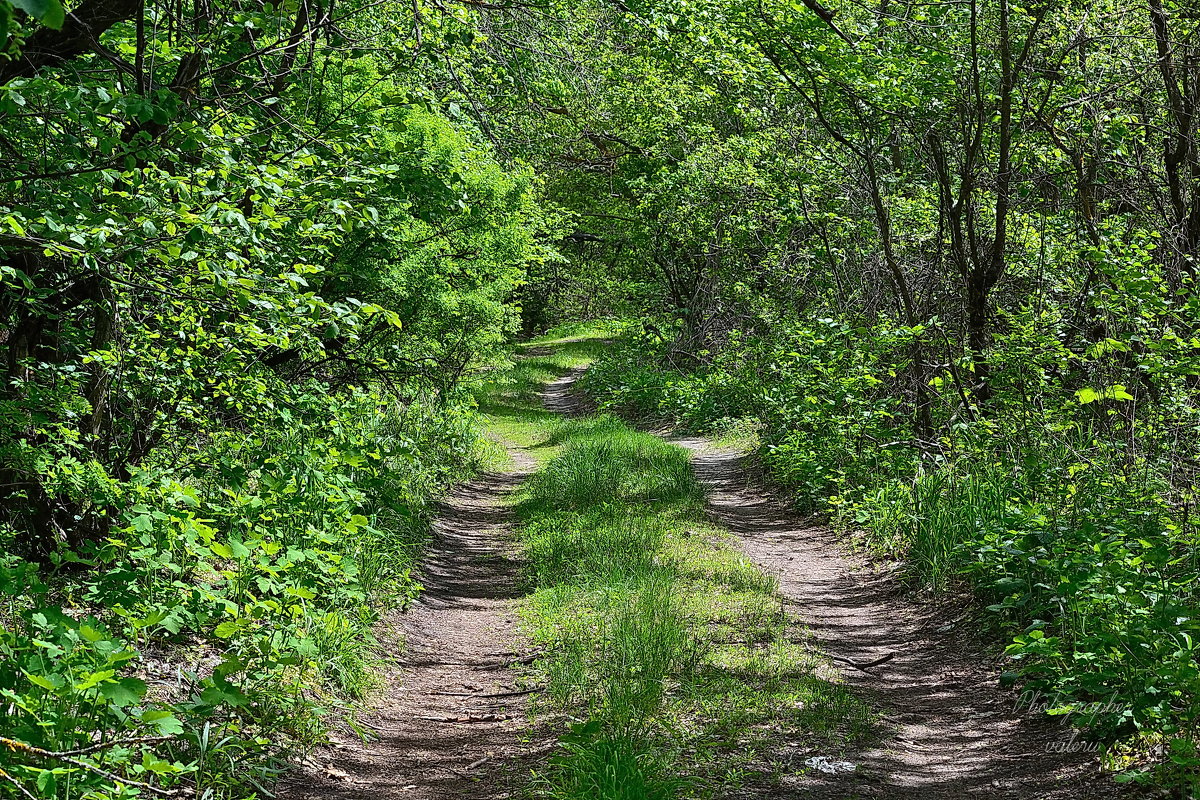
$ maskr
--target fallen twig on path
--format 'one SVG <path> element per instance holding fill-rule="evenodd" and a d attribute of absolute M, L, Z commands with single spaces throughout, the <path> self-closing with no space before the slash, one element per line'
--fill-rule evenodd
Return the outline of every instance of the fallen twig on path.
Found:
<path fill-rule="evenodd" d="M 896 654 L 895 652 L 890 652 L 885 655 L 870 662 L 857 662 L 849 658 L 835 655 L 827 656 L 834 661 L 847 664 L 861 671 L 866 671 L 866 670 L 883 664 L 894 658 Z"/>

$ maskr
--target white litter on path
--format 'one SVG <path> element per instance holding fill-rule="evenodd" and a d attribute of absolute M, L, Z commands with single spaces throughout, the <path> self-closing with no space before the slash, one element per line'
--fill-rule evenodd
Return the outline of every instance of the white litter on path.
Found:
<path fill-rule="evenodd" d="M 844 761 L 832 761 L 826 757 L 822 756 L 815 756 L 807 759 L 804 762 L 807 767 L 813 768 L 825 774 L 833 775 L 835 774 L 852 772 L 856 770 L 856 765 L 850 762 Z"/>

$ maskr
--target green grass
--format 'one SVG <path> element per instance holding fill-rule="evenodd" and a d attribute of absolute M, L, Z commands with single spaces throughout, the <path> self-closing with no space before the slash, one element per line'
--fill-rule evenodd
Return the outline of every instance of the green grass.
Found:
<path fill-rule="evenodd" d="M 595 418 L 593 425 L 575 425 L 559 432 L 569 435 L 569 445 L 532 479 L 530 488 L 533 503 L 542 511 L 592 509 L 606 504 L 627 505 L 642 503 L 699 503 L 703 493 L 694 478 L 685 452 L 657 438 L 632 431 L 615 418 L 606 416 Z"/>
<path fill-rule="evenodd" d="M 669 765 L 660 754 L 647 750 L 638 739 L 604 730 L 602 725 L 595 721 L 574 726 L 561 740 L 562 752 L 553 759 L 549 769 L 535 776 L 533 787 L 539 796 L 553 800 L 673 800 L 686 785 L 684 781 L 668 776 Z"/>
<path fill-rule="evenodd" d="M 562 714 L 577 721 L 565 731 L 558 753 L 537 772 L 530 790 L 535 797 L 563 800 L 590 798 L 717 798 L 748 780 L 771 781 L 796 768 L 773 755 L 786 742 L 838 753 L 870 737 L 874 719 L 867 707 L 844 688 L 815 676 L 822 658 L 805 644 L 805 633 L 783 611 L 776 585 L 735 550 L 731 534 L 705 520 L 704 497 L 684 450 L 605 415 L 568 419 L 540 409 L 539 386 L 594 357 L 604 345 L 598 338 L 568 338 L 547 352 L 544 341 L 530 344 L 533 354 L 494 379 L 479 400 L 494 436 L 527 448 L 543 465 L 527 483 L 517 506 L 528 593 L 522 611 L 524 630 L 546 654 L 532 666 L 546 689 L 537 711 Z"/>

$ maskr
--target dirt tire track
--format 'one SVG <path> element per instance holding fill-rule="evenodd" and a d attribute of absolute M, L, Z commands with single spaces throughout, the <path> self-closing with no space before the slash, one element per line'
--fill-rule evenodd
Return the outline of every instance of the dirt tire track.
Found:
<path fill-rule="evenodd" d="M 885 737 L 876 748 L 849 756 L 859 769 L 834 776 L 812 775 L 785 781 L 764 794 L 747 793 L 744 797 L 883 798 L 890 800 L 1087 800 L 1138 796 L 1138 791 L 1118 785 L 1100 771 L 1095 755 L 1085 752 L 1056 752 L 1071 739 L 1071 731 L 1049 717 L 1017 713 L 1018 692 L 999 689 L 997 669 L 967 627 L 912 599 L 912 595 L 893 574 L 877 570 L 847 552 L 832 531 L 806 523 L 759 485 L 749 456 L 716 447 L 704 439 L 670 439 L 690 451 L 697 476 L 707 488 L 711 515 L 740 538 L 742 550 L 756 565 L 779 580 L 780 592 L 826 654 L 864 664 L 894 652 L 892 659 L 866 673 L 834 660 L 832 667 L 884 715 Z"/>
<path fill-rule="evenodd" d="M 730 798 L 940 800 L 1102 800 L 1140 795 L 1102 775 L 1092 754 L 1053 751 L 1071 735 L 1051 719 L 1015 712 L 1017 693 L 999 690 L 994 662 L 968 632 L 912 598 L 900 581 L 847 553 L 832 531 L 806 523 L 759 485 L 751 460 L 742 453 L 716 448 L 705 439 L 671 439 L 691 451 L 696 474 L 708 490 L 711 515 L 738 537 L 748 558 L 779 580 L 781 593 L 825 653 L 862 664 L 895 652 L 890 661 L 865 673 L 835 661 L 830 668 L 883 712 L 886 732 L 878 747 L 848 756 L 859 769 L 839 775 L 785 775 L 768 785 L 747 787 Z M 382 735 L 378 742 L 325 752 L 317 765 L 292 778 L 279 796 L 285 800 L 411 798 L 423 800 L 495 800 L 516 796 L 535 758 L 555 742 L 551 736 L 529 737 L 525 697 L 505 698 L 487 710 L 508 720 L 454 723 L 419 719 L 468 716 L 481 700 L 436 693 L 470 688 L 479 695 L 513 688 L 518 676 L 504 665 L 528 654 L 515 631 L 519 570 L 509 532 L 511 513 L 504 501 L 535 468 L 529 455 L 516 450 L 514 471 L 484 476 L 454 492 L 445 502 L 421 577 L 427 589 L 417 607 L 389 623 L 407 642 L 388 679 L 393 691 L 367 721 Z M 592 410 L 572 386 L 583 370 L 574 370 L 545 388 L 546 408 L 567 415 Z M 782 744 L 778 762 L 791 760 Z"/>
<path fill-rule="evenodd" d="M 514 664 L 530 660 L 528 645 L 518 633 L 517 605 L 520 595 L 520 564 L 511 532 L 513 512 L 507 501 L 537 466 L 524 450 L 509 448 L 514 467 L 502 473 L 485 474 L 451 492 L 440 505 L 432 540 L 416 576 L 426 589 L 408 612 L 392 614 L 380 628 L 392 655 L 385 677 L 387 693 L 362 721 L 380 737 L 367 745 L 345 730 L 339 747 L 322 749 L 279 788 L 280 800 L 498 800 L 518 795 L 533 759 L 547 744 L 529 730 L 528 695 L 483 697 L 522 689 Z"/>

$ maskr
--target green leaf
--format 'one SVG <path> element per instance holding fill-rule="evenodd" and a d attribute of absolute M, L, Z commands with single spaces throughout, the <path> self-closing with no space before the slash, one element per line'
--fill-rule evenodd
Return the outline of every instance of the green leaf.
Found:
<path fill-rule="evenodd" d="M 53 770 L 44 770 L 38 777 L 36 783 L 38 790 L 43 796 L 52 797 L 57 794 L 57 779 Z"/>
<path fill-rule="evenodd" d="M 49 691 L 55 691 L 63 685 L 62 677 L 54 675 L 43 676 L 25 672 L 26 677 L 35 685 Z"/>
<path fill-rule="evenodd" d="M 1109 400 L 1124 401 L 1135 400 L 1134 396 L 1129 393 L 1124 385 L 1117 384 L 1101 390 L 1097 390 L 1090 388 L 1081 389 L 1076 392 L 1080 404 L 1086 404 L 1100 400 Z"/>
<path fill-rule="evenodd" d="M 141 720 L 146 723 L 155 726 L 161 735 L 173 735 L 183 733 L 183 725 L 171 712 L 160 710 L 147 710 L 141 715 Z"/>
<path fill-rule="evenodd" d="M 46 0 L 46 4 L 48 8 L 44 16 L 41 17 L 41 22 L 48 27 L 58 30 L 61 29 L 65 21 L 65 9 L 60 0 Z"/>
<path fill-rule="evenodd" d="M 215 628 L 214 633 L 217 637 L 225 639 L 231 638 L 239 632 L 244 627 L 243 620 L 228 620 L 221 623 Z"/>
<path fill-rule="evenodd" d="M 104 634 L 87 624 L 82 624 L 79 629 L 80 635 L 88 642 L 93 644 L 104 638 Z"/>
<path fill-rule="evenodd" d="M 65 10 L 60 0 L 13 0 L 12 4 L 17 8 L 21 9 L 44 25 L 54 29 L 60 29 L 65 21 Z"/>
<path fill-rule="evenodd" d="M 115 673 L 113 670 L 101 670 L 86 675 L 78 682 L 74 684 L 74 690 L 78 692 L 85 691 L 113 677 Z"/>
<path fill-rule="evenodd" d="M 148 688 L 145 682 L 137 678 L 127 677 L 114 682 L 104 684 L 100 690 L 101 694 L 108 699 L 114 706 L 121 708 L 139 702 L 145 694 Z"/>
<path fill-rule="evenodd" d="M 248 698 L 239 688 L 228 682 L 222 682 L 218 685 L 213 685 L 206 688 L 202 691 L 200 698 L 204 703 L 214 706 L 224 704 L 235 706 L 243 706 L 248 702 Z"/>
<path fill-rule="evenodd" d="M 182 629 L 184 622 L 183 612 L 177 608 L 167 615 L 163 619 L 159 624 L 162 629 L 172 634 L 179 634 Z"/>

